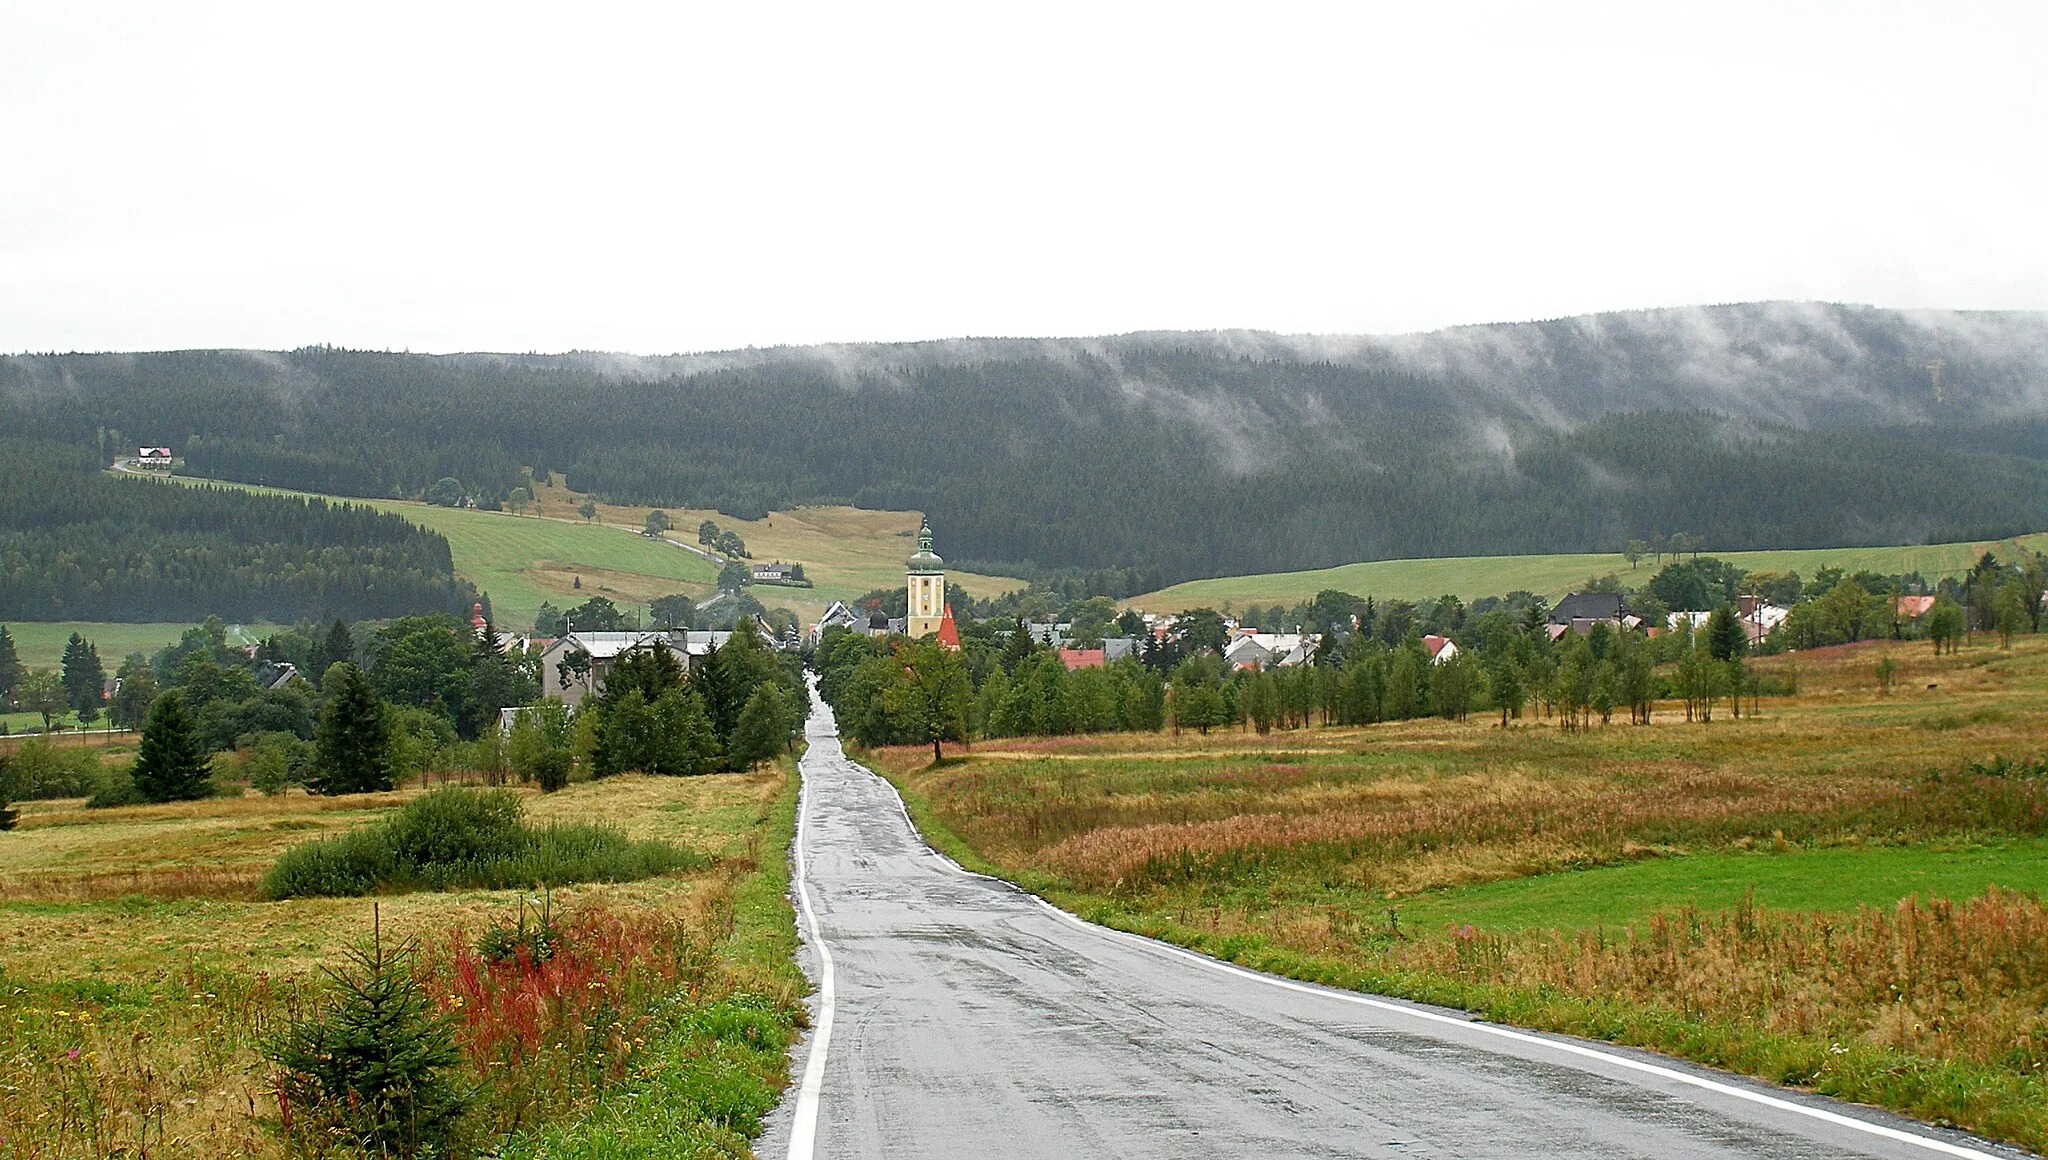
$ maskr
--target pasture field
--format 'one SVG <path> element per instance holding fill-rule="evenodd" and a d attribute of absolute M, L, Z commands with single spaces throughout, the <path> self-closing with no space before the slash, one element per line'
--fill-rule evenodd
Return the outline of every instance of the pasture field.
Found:
<path fill-rule="evenodd" d="M 756 561 L 802 562 L 814 586 L 809 589 L 756 586 L 748 590 L 767 607 L 788 607 L 805 621 L 815 620 L 835 600 L 850 600 L 878 587 L 900 587 L 904 581 L 903 560 L 914 551 L 920 513 L 871 511 L 841 506 L 806 508 L 747 521 L 708 511 L 668 509 L 675 526 L 665 541 L 640 535 L 650 508 L 600 504 L 592 521 L 577 512 L 585 497 L 562 486 L 558 478 L 537 488 L 536 503 L 520 514 L 440 507 L 419 502 L 325 497 L 336 502 L 360 503 L 396 513 L 449 539 L 455 571 L 489 594 L 501 629 L 527 629 L 543 600 L 562 609 L 596 594 L 627 607 L 679 592 L 701 601 L 712 594 L 720 565 L 695 549 L 696 527 L 707 518 L 739 533 Z M 984 598 L 1025 586 L 1021 580 L 950 571 L 948 582 Z M 173 476 L 176 482 L 232 487 L 273 494 L 307 494 L 251 485 Z"/>
<path fill-rule="evenodd" d="M 259 1046 L 327 991 L 324 972 L 372 933 L 373 899 L 333 898 L 262 901 L 257 884 L 277 855 L 301 842 L 363 825 L 417 795 L 413 791 L 335 798 L 250 796 L 86 812 L 78 801 L 23 803 L 20 828 L 0 835 L 0 1155 L 25 1157 L 136 1154 L 159 1156 L 286 1156 L 270 1067 Z M 706 854 L 709 868 L 624 884 L 556 888 L 549 901 L 579 952 L 519 968 L 482 968 L 470 948 L 484 931 L 534 917 L 537 891 L 416 892 L 373 900 L 383 941 L 413 942 L 437 1009 L 456 1022 L 465 1084 L 489 1077 L 470 1145 L 503 1144 L 503 1155 L 537 1154 L 550 1130 L 590 1115 L 629 1120 L 647 1147 L 620 1155 L 735 1154 L 775 1098 L 804 981 L 794 967 L 793 917 L 782 895 L 795 785 L 788 764 L 762 773 L 688 778 L 617 777 L 544 796 L 518 790 L 533 821 L 606 821 L 634 838 L 659 838 Z M 532 995 L 565 985 L 560 1000 L 534 1008 Z M 683 1089 L 657 1109 L 641 1106 L 676 1083 Z M 583 1024 L 551 1028 L 546 1011 Z"/>
<path fill-rule="evenodd" d="M 1656 565 L 1648 556 L 1633 569 L 1619 553 L 1413 559 L 1363 562 L 1326 569 L 1194 580 L 1133 598 L 1129 603 L 1144 611 L 1173 612 L 1199 606 L 1240 611 L 1252 604 L 1300 604 L 1326 588 L 1382 599 L 1424 600 L 1451 593 L 1467 600 L 1525 589 L 1552 601 L 1583 586 L 1587 579 L 1615 572 L 1631 585 L 1645 583 Z M 1747 571 L 1794 571 L 1809 579 L 1819 568 L 1832 566 L 1851 572 L 1865 569 L 1888 575 L 1918 571 L 1930 581 L 1965 571 L 1987 550 L 2008 558 L 2016 546 L 2032 551 L 2048 550 L 2048 532 L 2005 540 L 1918 546 L 1702 553 L 1732 562 Z"/>
<path fill-rule="evenodd" d="M 175 644 L 189 624 L 174 622 L 151 623 L 65 622 L 5 622 L 22 664 L 36 668 L 57 668 L 69 637 L 75 631 L 94 643 L 106 671 L 111 675 L 126 655 L 136 652 L 148 655 L 165 646 Z M 238 643 L 254 643 L 256 638 L 243 626 L 234 626 L 229 636 Z"/>
<path fill-rule="evenodd" d="M 1678 707 L 1660 707 L 1651 726 L 1609 725 L 1571 734 L 1535 716 L 1503 730 L 1494 717 L 1254 734 L 1225 732 L 986 741 L 934 768 L 927 751 L 888 748 L 864 756 L 897 783 L 926 836 L 965 863 L 1009 878 L 1086 917 L 1297 977 L 1466 1008 L 1494 1019 L 1628 1043 L 1985 1132 L 2041 1150 L 2048 1133 L 2048 770 L 2031 761 L 2048 750 L 2048 640 L 2022 636 L 2009 651 L 1981 643 L 1953 656 L 1876 642 L 1766 659 L 1765 668 L 1796 672 L 1797 695 L 1762 699 L 1760 714 L 1687 725 Z M 1871 670 L 1888 653 L 1902 670 L 1894 692 L 1880 697 Z"/>
<path fill-rule="evenodd" d="M 697 527 L 707 519 L 740 535 L 756 562 L 802 562 L 814 587 L 806 589 L 759 586 L 749 589 L 764 605 L 789 607 L 812 620 L 835 600 L 850 600 L 878 588 L 903 586 L 905 560 L 915 549 L 915 534 L 923 517 L 918 512 L 868 510 L 834 505 L 775 512 L 759 520 L 741 520 L 712 510 L 666 509 L 675 527 L 668 537 L 694 547 Z M 536 511 L 553 518 L 581 520 L 576 510 L 585 497 L 556 483 L 538 489 Z M 990 597 L 1025 586 L 1023 580 L 949 571 L 947 582 L 977 597 Z M 599 504 L 596 520 L 636 531 L 643 528 L 649 507 Z M 943 556 L 943 532 L 938 535 Z"/>

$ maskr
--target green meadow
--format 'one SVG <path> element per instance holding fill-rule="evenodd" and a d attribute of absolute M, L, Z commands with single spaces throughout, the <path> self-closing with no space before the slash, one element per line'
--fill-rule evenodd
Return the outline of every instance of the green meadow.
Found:
<path fill-rule="evenodd" d="M 1615 929 L 1644 922 L 1658 912 L 1725 910 L 1749 903 L 1773 909 L 1849 913 L 1861 906 L 1888 907 L 1907 897 L 1965 900 L 1982 894 L 1991 886 L 2048 895 L 2048 841 L 2020 840 L 1989 845 L 1857 847 L 1704 853 L 1502 881 L 1415 896 L 1392 902 L 1400 926 L 1421 933 L 1469 925 L 1490 931 Z"/>
<path fill-rule="evenodd" d="M 1325 569 L 1193 580 L 1134 598 L 1130 604 L 1148 611 L 1168 612 L 1197 607 L 1242 609 L 1252 604 L 1301 603 L 1326 588 L 1384 599 L 1420 600 L 1452 593 L 1466 600 L 1524 589 L 1553 600 L 1583 585 L 1588 578 L 1617 573 L 1626 583 L 1639 584 L 1653 572 L 1657 562 L 1647 557 L 1633 567 L 1621 554 L 1617 553 L 1438 558 L 1363 562 Z M 1964 571 L 1987 550 L 2008 556 L 2016 546 L 2036 551 L 2048 549 L 2048 532 L 2011 539 L 1935 545 L 1707 553 L 1750 571 L 1796 572 L 1808 577 L 1823 567 L 1894 574 L 1917 571 L 1930 580 Z"/>

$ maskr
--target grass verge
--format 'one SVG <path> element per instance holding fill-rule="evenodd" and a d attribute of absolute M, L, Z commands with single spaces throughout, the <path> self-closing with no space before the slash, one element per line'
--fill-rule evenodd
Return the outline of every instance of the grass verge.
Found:
<path fill-rule="evenodd" d="M 783 789 L 746 839 L 752 868 L 734 882 L 729 926 L 716 951 L 733 978 L 733 993 L 710 1004 L 675 1004 L 664 1013 L 661 1030 L 642 1059 L 639 1080 L 603 1099 L 575 1121 L 554 1125 L 516 1140 L 500 1154 L 507 1160 L 633 1160 L 697 1156 L 742 1157 L 787 1081 L 787 1052 L 803 1020 L 801 997 L 809 986 L 796 965 L 796 917 L 788 897 L 788 853 L 793 836 L 798 783 L 791 760 Z"/>

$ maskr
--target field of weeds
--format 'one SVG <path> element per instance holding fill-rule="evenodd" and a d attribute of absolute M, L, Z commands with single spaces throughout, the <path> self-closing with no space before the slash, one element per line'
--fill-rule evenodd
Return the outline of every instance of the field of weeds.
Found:
<path fill-rule="evenodd" d="M 2048 919 L 2036 892 L 2048 887 L 2048 780 L 2030 760 L 2048 748 L 2048 642 L 2022 637 L 2010 651 L 1982 645 L 1937 660 L 1927 648 L 1868 644 L 1771 659 L 1766 667 L 1796 670 L 1797 696 L 1763 699 L 1760 715 L 1693 725 L 1668 708 L 1648 727 L 1618 724 L 1573 734 L 1533 718 L 1516 727 L 1435 721 L 1287 733 L 1133 736 L 985 743 L 935 769 L 918 751 L 877 750 L 867 758 L 894 778 L 937 843 L 1085 915 L 1268 969 L 1466 1007 L 1496 1018 L 1634 1043 L 2001 1136 L 2037 1149 L 2048 1146 Z M 1873 667 L 1888 652 L 1901 670 L 1895 688 L 1880 696 Z"/>
<path fill-rule="evenodd" d="M 386 946 L 409 946 L 412 977 L 460 1051 L 454 1085 L 472 1096 L 451 1152 L 527 1150 L 540 1135 L 668 1081 L 715 1096 L 715 1114 L 674 1102 L 656 1152 L 741 1148 L 774 1101 L 804 984 L 794 967 L 781 885 L 794 778 L 780 771 L 698 778 L 618 777 L 524 800 L 533 821 L 606 821 L 632 837 L 662 839 L 707 855 L 708 868 L 625 884 L 558 888 L 543 900 L 526 891 L 415 892 L 372 899 L 259 900 L 258 882 L 276 856 L 298 843 L 369 822 L 415 795 L 410 792 L 347 798 L 250 797 L 90 811 L 73 801 L 25 803 L 20 828 L 0 838 L 0 1157 L 350 1155 L 279 1095 L 279 1073 L 263 1052 L 292 1021 L 322 1007 L 345 951 L 377 934 Z"/>

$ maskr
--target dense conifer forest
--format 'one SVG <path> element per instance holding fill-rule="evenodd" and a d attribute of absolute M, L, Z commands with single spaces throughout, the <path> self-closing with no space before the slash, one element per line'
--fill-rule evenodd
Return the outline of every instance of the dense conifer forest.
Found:
<path fill-rule="evenodd" d="M 229 620 L 286 622 L 315 617 L 380 618 L 426 611 L 466 611 L 472 592 L 452 575 L 449 546 L 443 537 L 367 507 L 109 476 L 92 447 L 0 439 L 0 620 L 195 621 L 216 613 Z"/>
<path fill-rule="evenodd" d="M 473 502 L 492 507 L 533 467 L 614 502 L 715 508 L 739 516 L 823 501 L 929 512 L 956 566 L 1016 575 L 1127 566 L 1177 579 L 1413 556 L 1615 550 L 1627 539 L 1684 530 L 1715 551 L 1970 539 L 2048 528 L 2048 320 L 2041 315 L 1913 313 L 1803 303 L 1607 315 L 1389 339 L 1297 338 L 1244 333 L 1152 334 L 1093 340 L 995 340 L 734 352 L 696 356 L 427 356 L 335 350 L 28 356 L 0 359 L 0 427 L 116 453 L 142 443 L 173 445 L 192 474 L 352 496 L 420 496 L 452 479 Z"/>

